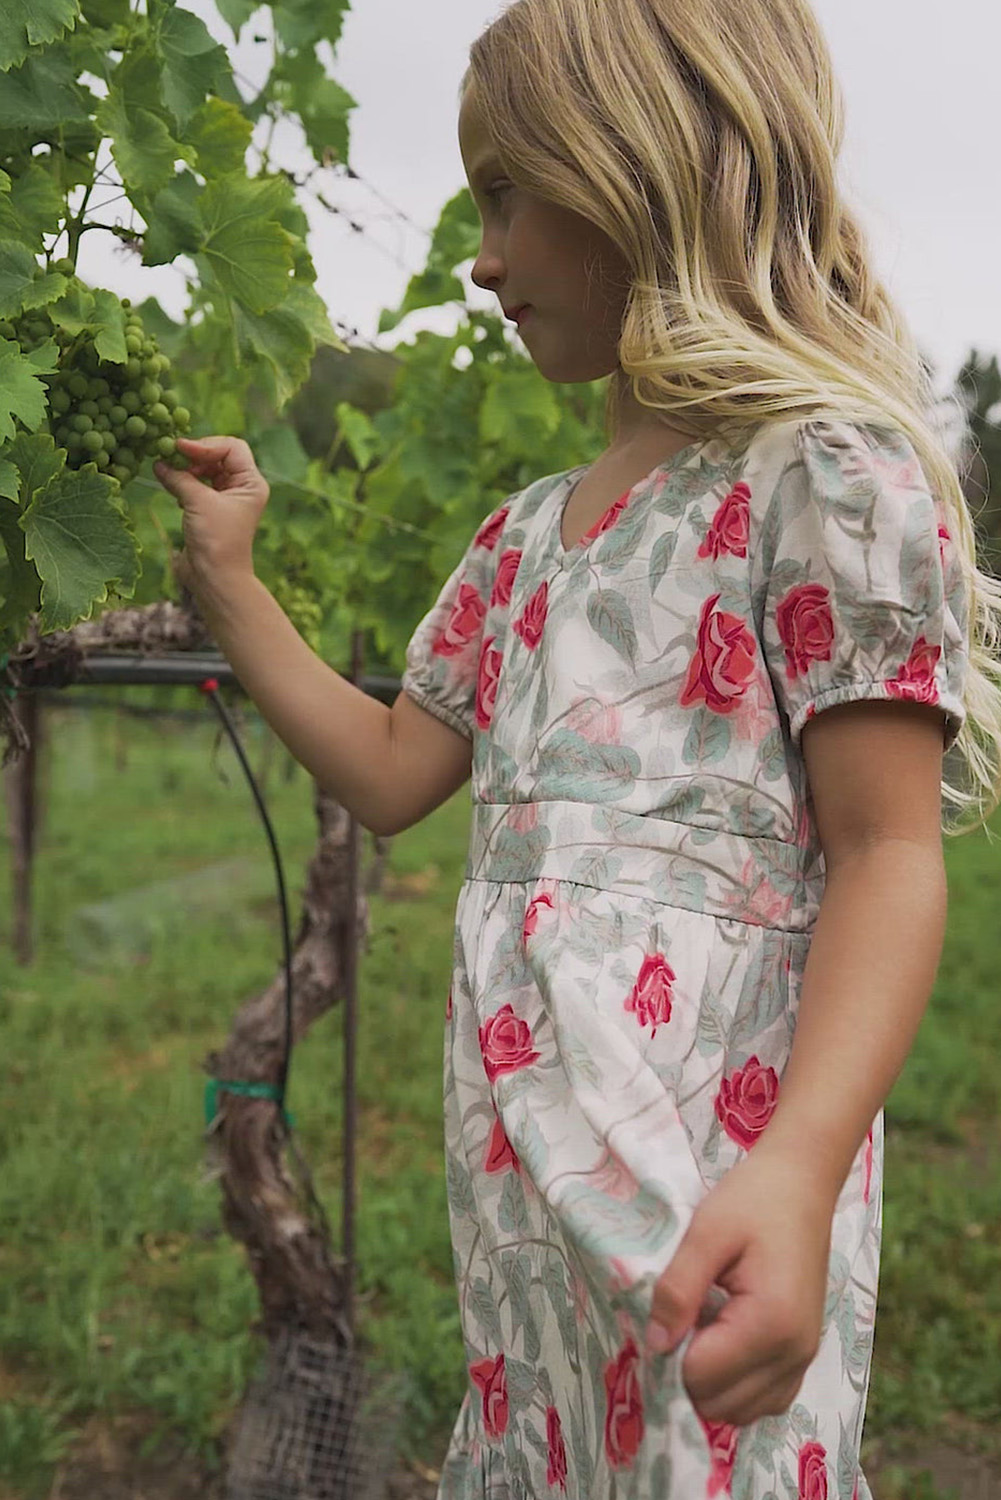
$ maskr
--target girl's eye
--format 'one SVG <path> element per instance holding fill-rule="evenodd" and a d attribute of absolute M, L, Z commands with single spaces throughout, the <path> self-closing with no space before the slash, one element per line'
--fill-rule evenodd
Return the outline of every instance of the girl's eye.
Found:
<path fill-rule="evenodd" d="M 507 183 L 498 183 L 487 190 L 485 195 L 488 201 L 498 201 L 506 191 L 511 190 L 513 184 Z"/>

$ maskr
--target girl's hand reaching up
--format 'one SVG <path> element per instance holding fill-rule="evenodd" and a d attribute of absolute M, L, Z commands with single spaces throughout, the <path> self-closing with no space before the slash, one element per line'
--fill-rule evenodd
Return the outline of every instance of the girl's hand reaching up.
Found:
<path fill-rule="evenodd" d="M 690 1342 L 682 1367 L 683 1381 L 695 1407 L 704 1420 L 744 1426 L 764 1416 L 787 1412 L 819 1347 L 825 1302 L 834 1199 L 805 1165 L 768 1155 L 763 1139 L 721 1179 L 701 1203 L 673 1259 L 656 1286 L 648 1342 L 654 1352 L 670 1352 L 694 1325 L 713 1282 L 730 1294 L 715 1320 L 700 1328 Z"/>
<path fill-rule="evenodd" d="M 180 584 L 199 597 L 231 577 L 253 575 L 253 539 L 271 493 L 245 440 L 221 436 L 197 439 L 178 438 L 178 451 L 190 462 L 187 470 L 176 470 L 161 462 L 153 466 L 160 483 L 176 498 L 183 508 L 184 551 L 173 558 L 174 573 Z"/>

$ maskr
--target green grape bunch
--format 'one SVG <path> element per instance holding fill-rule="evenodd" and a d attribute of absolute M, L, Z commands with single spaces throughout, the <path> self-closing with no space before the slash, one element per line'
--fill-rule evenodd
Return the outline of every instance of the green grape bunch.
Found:
<path fill-rule="evenodd" d="M 321 631 L 324 615 L 323 611 L 315 596 L 308 589 L 284 576 L 280 576 L 272 587 L 274 597 L 305 641 L 318 654 L 322 648 Z"/>
<path fill-rule="evenodd" d="M 146 459 L 163 459 L 180 468 L 184 462 L 177 450 L 177 438 L 187 433 L 191 416 L 171 387 L 171 362 L 145 330 L 140 314 L 124 299 L 127 360 L 123 365 L 104 360 L 97 353 L 91 333 L 72 335 L 51 320 L 44 309 L 28 310 L 9 320 L 0 321 L 0 336 L 17 342 L 26 353 L 54 338 L 60 350 L 57 372 L 44 378 L 49 388 L 49 428 L 58 447 L 65 449 L 67 466 L 77 469 L 91 462 L 123 486 L 132 480 Z M 54 269 L 74 275 L 72 261 L 56 261 Z"/>

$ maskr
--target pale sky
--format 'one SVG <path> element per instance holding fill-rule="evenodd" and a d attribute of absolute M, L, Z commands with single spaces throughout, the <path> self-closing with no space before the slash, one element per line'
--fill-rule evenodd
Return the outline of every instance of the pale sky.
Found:
<path fill-rule="evenodd" d="M 901 305 L 923 350 L 935 361 L 939 389 L 949 385 L 970 348 L 1001 355 L 1001 278 L 998 273 L 1001 203 L 994 161 L 997 132 L 997 71 L 1001 48 L 1001 7 L 988 0 L 814 0 L 846 98 L 846 140 L 841 162 L 841 182 L 869 237 L 878 271 Z M 456 134 L 459 85 L 474 37 L 505 7 L 505 0 L 353 0 L 332 74 L 359 103 L 351 116 L 351 165 L 364 181 L 353 183 L 334 171 L 320 172 L 314 184 L 344 215 L 332 215 L 307 200 L 320 292 L 333 316 L 386 349 L 426 328 L 449 333 L 457 325 L 457 308 L 415 311 L 392 335 L 376 336 L 380 308 L 398 305 L 410 276 L 424 267 L 430 232 L 444 204 L 465 182 Z M 155 294 L 176 317 L 184 304 L 182 279 L 174 268 L 146 269 L 128 262 L 111 237 L 97 232 L 84 238 L 83 276 L 136 299 Z M 266 31 L 271 13 L 263 9 L 243 30 L 239 46 L 205 0 L 186 0 L 209 24 L 243 77 L 258 82 L 265 76 L 270 48 L 252 39 Z M 281 163 L 300 173 L 310 159 L 290 128 L 277 137 Z M 496 309 L 496 297 L 473 286 L 465 267 L 468 302 L 475 307 Z M 382 198 L 414 222 L 400 221 Z M 366 227 L 364 236 L 350 229 L 350 219 Z"/>

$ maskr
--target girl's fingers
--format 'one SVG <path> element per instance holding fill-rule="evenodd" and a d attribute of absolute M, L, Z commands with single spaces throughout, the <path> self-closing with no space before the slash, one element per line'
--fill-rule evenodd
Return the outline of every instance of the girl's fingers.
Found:
<path fill-rule="evenodd" d="M 154 465 L 154 472 L 161 485 L 183 505 L 187 502 L 191 504 L 204 494 L 204 487 L 199 477 L 190 471 L 177 470 L 165 463 L 159 462 Z"/>
<path fill-rule="evenodd" d="M 684 1362 L 685 1381 L 693 1398 L 711 1399 L 762 1369 L 772 1368 L 788 1360 L 788 1354 L 775 1347 L 774 1334 L 762 1317 L 768 1314 L 758 1297 L 745 1293 L 732 1295 L 713 1322 L 697 1331 L 690 1344 Z"/>
<path fill-rule="evenodd" d="M 257 474 L 257 468 L 249 445 L 242 439 L 229 436 L 214 436 L 200 439 L 178 439 L 178 447 L 194 459 L 210 468 L 219 468 L 231 478 L 237 481 Z"/>
<path fill-rule="evenodd" d="M 697 1399 L 689 1394 L 700 1416 L 708 1422 L 724 1422 L 737 1426 L 745 1426 L 766 1416 L 780 1415 L 786 1412 L 794 1401 L 802 1383 L 803 1374 L 789 1375 L 785 1370 L 763 1368 L 744 1377 L 717 1395 L 710 1398 Z"/>

